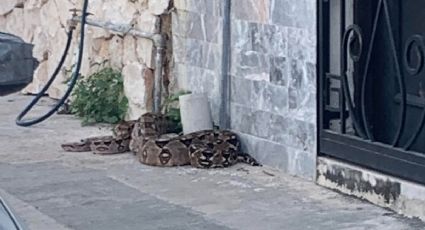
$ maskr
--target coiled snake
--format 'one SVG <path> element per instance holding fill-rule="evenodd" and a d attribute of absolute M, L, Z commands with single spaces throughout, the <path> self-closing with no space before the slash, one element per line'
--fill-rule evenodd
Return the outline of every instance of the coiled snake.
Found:
<path fill-rule="evenodd" d="M 200 131 L 184 135 L 171 134 L 167 134 L 169 123 L 165 116 L 161 114 L 147 113 L 135 121 L 126 121 L 120 123 L 114 127 L 114 135 L 88 138 L 84 139 L 79 142 L 62 144 L 62 148 L 66 151 L 75 152 L 81 152 L 92 151 L 96 154 L 102 154 L 100 155 L 123 153 L 131 150 L 138 158 L 140 162 L 147 165 L 164 167 L 190 165 L 199 168 L 219 168 L 231 166 L 239 162 L 249 164 L 255 166 L 261 166 L 258 162 L 248 154 L 241 152 L 241 145 L 237 136 L 234 132 L 226 130 L 210 130 Z"/>

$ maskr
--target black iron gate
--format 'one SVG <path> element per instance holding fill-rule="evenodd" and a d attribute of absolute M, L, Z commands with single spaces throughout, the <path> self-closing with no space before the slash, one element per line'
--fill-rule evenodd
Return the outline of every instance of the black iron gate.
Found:
<path fill-rule="evenodd" d="M 425 56 L 425 0 L 319 0 L 319 69 L 320 153 L 413 181 L 425 183 L 425 70 L 424 66 Z"/>

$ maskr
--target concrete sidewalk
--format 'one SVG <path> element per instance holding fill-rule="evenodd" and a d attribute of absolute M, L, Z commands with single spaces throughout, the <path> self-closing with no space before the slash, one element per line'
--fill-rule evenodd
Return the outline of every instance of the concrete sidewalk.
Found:
<path fill-rule="evenodd" d="M 240 164 L 228 169 L 210 170 L 200 170 L 189 167 L 171 168 L 157 168 L 140 165 L 131 154 L 108 156 L 97 156 L 90 153 L 67 153 L 61 150 L 60 143 L 67 141 L 74 141 L 90 136 L 109 133 L 108 127 L 81 127 L 79 121 L 71 116 L 57 115 L 43 123 L 30 128 L 22 128 L 15 126 L 14 121 L 16 115 L 31 98 L 15 95 L 0 97 L 0 195 L 7 200 L 29 228 L 34 230 L 87 229 L 101 230 L 148 229 L 190 230 L 195 229 L 287 230 L 380 229 L 390 230 L 417 229 L 425 229 L 425 225 L 421 221 L 404 218 L 391 212 L 353 198 L 347 197 L 317 186 L 313 183 L 288 176 L 276 170 L 267 167 L 255 168 Z M 51 102 L 45 99 L 37 108 L 38 112 L 46 110 Z"/>

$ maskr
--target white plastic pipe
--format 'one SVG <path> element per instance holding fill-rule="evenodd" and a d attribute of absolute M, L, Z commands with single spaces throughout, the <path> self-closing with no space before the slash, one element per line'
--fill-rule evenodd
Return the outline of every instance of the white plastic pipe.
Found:
<path fill-rule="evenodd" d="M 205 130 L 209 130 L 213 129 L 213 125 L 210 108 L 207 95 L 205 94 L 189 94 L 187 95 L 183 95 L 179 97 L 180 108 L 181 118 L 183 129 L 183 133 L 186 134 L 198 131 Z"/>

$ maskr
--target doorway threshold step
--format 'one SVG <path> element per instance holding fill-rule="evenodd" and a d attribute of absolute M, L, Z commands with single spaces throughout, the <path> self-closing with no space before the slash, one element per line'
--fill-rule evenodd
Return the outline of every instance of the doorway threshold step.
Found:
<path fill-rule="evenodd" d="M 354 165 L 350 164 L 328 157 L 319 157 L 317 171 L 317 183 L 327 188 L 368 201 L 376 205 L 390 209 L 400 214 L 410 217 L 418 218 L 425 221 L 425 185 L 414 183 L 378 172 Z"/>

